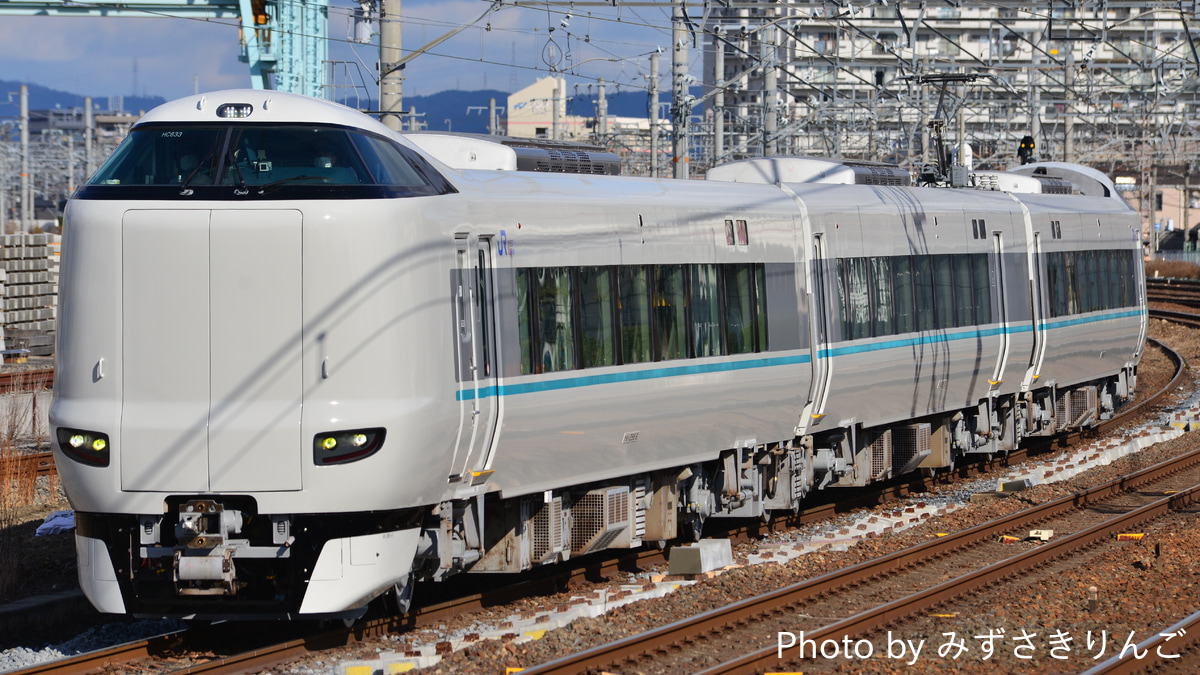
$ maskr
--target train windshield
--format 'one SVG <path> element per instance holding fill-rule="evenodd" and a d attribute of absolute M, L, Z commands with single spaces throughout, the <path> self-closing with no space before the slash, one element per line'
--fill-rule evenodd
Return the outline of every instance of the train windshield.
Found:
<path fill-rule="evenodd" d="M 145 188 L 146 197 L 260 198 L 275 199 L 314 198 L 366 198 L 429 195 L 453 191 L 442 176 L 418 154 L 387 139 L 356 130 L 318 125 L 236 125 L 146 125 L 135 129 L 81 191 L 80 198 L 116 198 L 108 188 L 119 187 L 121 196 L 132 197 L 130 187 Z"/>

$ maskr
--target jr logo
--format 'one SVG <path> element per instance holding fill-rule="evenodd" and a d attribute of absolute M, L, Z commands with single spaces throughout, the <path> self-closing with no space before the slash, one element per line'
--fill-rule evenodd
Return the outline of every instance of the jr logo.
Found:
<path fill-rule="evenodd" d="M 498 255 L 502 256 L 506 255 L 513 256 L 512 242 L 507 237 L 505 230 L 501 230 L 500 234 L 498 250 Z"/>

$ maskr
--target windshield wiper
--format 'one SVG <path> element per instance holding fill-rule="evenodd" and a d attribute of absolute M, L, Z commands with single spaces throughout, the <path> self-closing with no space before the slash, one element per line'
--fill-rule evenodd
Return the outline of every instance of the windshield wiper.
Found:
<path fill-rule="evenodd" d="M 264 185 L 260 187 L 258 194 L 263 194 L 267 189 L 289 182 L 305 180 L 318 180 L 328 182 L 332 179 L 327 177 L 310 175 L 299 175 L 286 178 L 280 179 Z"/>
<path fill-rule="evenodd" d="M 249 193 L 247 186 L 238 166 L 237 161 L 230 162 L 235 172 L 239 185 L 240 189 L 235 189 L 234 194 L 238 196 L 243 196 Z"/>
<path fill-rule="evenodd" d="M 210 150 L 191 172 L 181 185 L 180 196 L 188 196 L 192 195 L 194 191 L 188 187 L 191 182 L 197 175 L 201 169 L 205 166 L 205 162 L 211 160 L 214 153 Z"/>

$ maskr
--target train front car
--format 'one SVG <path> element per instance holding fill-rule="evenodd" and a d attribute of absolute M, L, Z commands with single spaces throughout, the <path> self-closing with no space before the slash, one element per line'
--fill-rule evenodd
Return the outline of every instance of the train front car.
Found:
<path fill-rule="evenodd" d="M 80 583 L 91 602 L 103 612 L 151 616 L 242 617 L 355 616 L 369 599 L 407 578 L 419 537 L 419 505 L 437 503 L 449 460 L 419 448 L 447 446 L 458 419 L 439 423 L 443 410 L 430 403 L 455 395 L 438 391 L 429 333 L 416 328 L 445 317 L 423 302 L 430 283 L 453 264 L 449 252 L 438 252 L 433 214 L 455 190 L 430 163 L 395 140 L 383 126 L 340 105 L 273 92 L 230 90 L 168 103 L 145 116 L 109 160 L 69 203 L 64 226 L 56 382 L 51 422 L 59 471 L 76 513 Z"/>

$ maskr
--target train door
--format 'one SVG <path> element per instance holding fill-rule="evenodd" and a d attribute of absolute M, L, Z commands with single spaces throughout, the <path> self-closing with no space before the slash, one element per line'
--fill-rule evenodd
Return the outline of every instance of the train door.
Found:
<path fill-rule="evenodd" d="M 1032 317 L 1034 337 L 1034 343 L 1028 371 L 1023 384 L 1023 389 L 1030 387 L 1035 379 L 1040 376 L 1040 372 L 1046 349 L 1046 318 L 1048 314 L 1044 289 L 1044 260 L 1040 232 L 1033 232 L 1032 254 L 1030 264 L 1030 285 L 1032 297 Z"/>
<path fill-rule="evenodd" d="M 495 307 L 491 260 L 491 239 L 463 235 L 456 239 L 456 264 L 453 272 L 454 316 L 457 347 L 456 351 L 458 390 L 461 412 L 458 442 L 449 478 L 451 482 L 470 479 L 471 474 L 483 471 L 487 464 L 499 414 L 500 399 L 498 393 Z"/>
<path fill-rule="evenodd" d="M 804 424 L 813 424 L 823 417 L 830 379 L 832 374 L 829 353 L 829 328 L 830 304 L 828 300 L 828 292 L 825 245 L 823 234 L 814 234 L 812 245 L 812 258 L 809 266 L 810 274 L 811 303 L 810 339 L 812 347 L 813 378 L 810 393 L 810 403 L 808 407 L 809 418 L 804 420 Z"/>
<path fill-rule="evenodd" d="M 993 232 L 993 252 L 996 263 L 994 267 L 995 273 L 993 281 L 994 285 L 998 290 L 998 308 L 999 314 L 997 318 L 1001 328 L 1000 334 L 1001 342 L 997 360 L 992 376 L 989 382 L 993 389 L 1003 381 L 1005 366 L 1009 357 L 1010 341 L 1008 326 L 1008 313 L 1002 232 Z"/>

